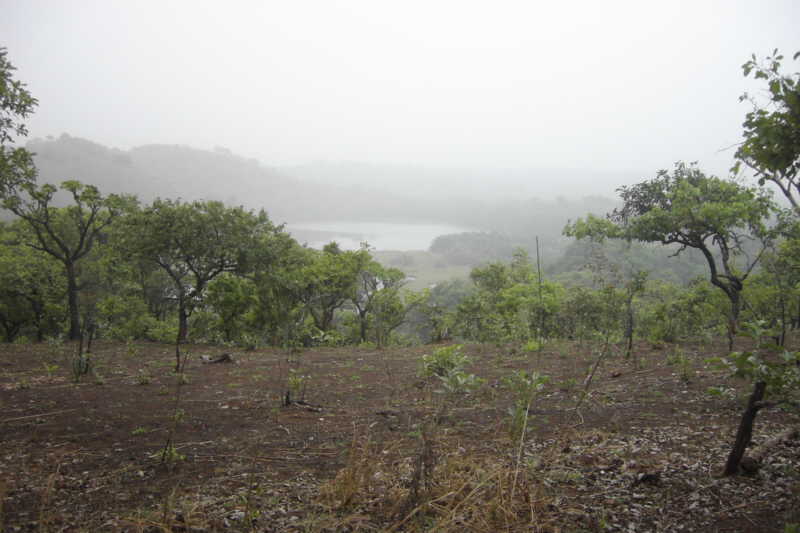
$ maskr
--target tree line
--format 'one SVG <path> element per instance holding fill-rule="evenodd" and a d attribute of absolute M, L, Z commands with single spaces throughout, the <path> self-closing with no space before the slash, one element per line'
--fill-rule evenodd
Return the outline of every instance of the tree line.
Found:
<path fill-rule="evenodd" d="M 451 282 L 415 294 L 403 290 L 404 272 L 378 264 L 367 247 L 348 252 L 332 242 L 320 251 L 302 246 L 263 212 L 216 202 L 158 199 L 144 205 L 131 195 L 101 193 L 95 186 L 72 180 L 57 185 L 39 184 L 31 153 L 13 143 L 26 134 L 25 121 L 38 103 L 15 78 L 5 50 L 0 50 L 1 110 L 0 121 L 0 200 L 15 219 L 0 225 L 0 276 L 0 324 L 5 341 L 98 335 L 110 338 L 216 342 L 284 346 L 370 342 L 380 345 L 411 339 L 424 342 L 455 337 L 483 342 L 535 344 L 554 337 L 625 339 L 630 346 L 634 336 L 662 340 L 725 332 L 732 345 L 741 321 L 761 320 L 776 328 L 781 339 L 800 316 L 798 289 L 798 130 L 798 75 L 783 75 L 777 52 L 764 63 L 749 60 L 744 73 L 766 81 L 770 96 L 769 106 L 755 106 L 744 122 L 745 141 L 737 150 L 737 161 L 753 170 L 761 184 L 750 187 L 738 179 L 707 176 L 697 165 L 681 163 L 639 184 L 619 189 L 621 205 L 604 217 L 590 215 L 567 225 L 564 234 L 585 242 L 586 267 L 574 275 L 547 279 L 523 251 L 502 250 L 514 258 L 473 268 L 469 283 Z M 641 266 L 642 251 L 631 243 L 638 242 L 673 246 L 675 256 L 693 249 L 707 264 L 707 281 L 683 285 L 658 279 Z M 769 182 L 777 185 L 793 207 L 781 210 L 763 186 Z M 476 233 L 473 240 L 488 248 L 499 244 Z M 441 237 L 434 246 L 449 248 L 455 244 Z"/>

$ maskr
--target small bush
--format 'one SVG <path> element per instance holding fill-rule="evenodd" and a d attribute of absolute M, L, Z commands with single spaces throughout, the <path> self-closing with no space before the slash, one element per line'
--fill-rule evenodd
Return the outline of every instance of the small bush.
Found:
<path fill-rule="evenodd" d="M 531 353 L 535 352 L 541 349 L 541 344 L 535 340 L 531 339 L 533 340 L 529 340 L 523 347 L 523 350 L 526 352 Z"/>
<path fill-rule="evenodd" d="M 73 357 L 71 363 L 71 373 L 74 384 L 80 382 L 83 376 L 87 375 L 92 369 L 92 362 L 90 357 L 84 352 Z"/>
<path fill-rule="evenodd" d="M 139 298 L 128 297 L 112 295 L 105 298 L 98 303 L 98 309 L 100 320 L 106 324 L 105 334 L 115 340 L 122 340 L 146 338 L 150 329 L 159 321 L 149 313 L 146 303 Z"/>
<path fill-rule="evenodd" d="M 259 346 L 260 342 L 257 336 L 245 333 L 240 336 L 239 345 L 246 351 L 252 351 L 256 350 Z"/>
<path fill-rule="evenodd" d="M 165 343 L 173 343 L 177 337 L 178 328 L 176 324 L 168 322 L 154 321 L 150 323 L 145 336 L 148 340 Z"/>
<path fill-rule="evenodd" d="M 536 372 L 529 373 L 523 370 L 520 370 L 503 379 L 504 384 L 514 397 L 514 406 L 508 409 L 510 420 L 510 433 L 513 439 L 520 438 L 526 431 L 529 411 L 534 399 L 543 391 L 545 386 L 548 382 L 549 378 Z"/>
<path fill-rule="evenodd" d="M 136 384 L 141 385 L 147 385 L 151 383 L 152 379 L 149 373 L 143 370 L 139 370 L 136 379 Z"/>
<path fill-rule="evenodd" d="M 468 374 L 460 370 L 456 371 L 452 371 L 445 376 L 439 376 L 446 392 L 452 394 L 468 394 L 475 391 L 485 383 L 485 379 L 478 377 L 473 374 Z"/>
<path fill-rule="evenodd" d="M 441 378 L 446 377 L 452 373 L 462 370 L 470 361 L 469 357 L 461 353 L 462 345 L 451 345 L 453 346 L 444 347 L 437 349 L 431 354 L 423 355 L 419 375 L 426 378 L 436 376 Z"/>

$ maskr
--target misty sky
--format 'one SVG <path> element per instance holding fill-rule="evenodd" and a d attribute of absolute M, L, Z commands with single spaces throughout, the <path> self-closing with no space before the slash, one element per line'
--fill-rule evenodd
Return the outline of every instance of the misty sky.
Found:
<path fill-rule="evenodd" d="M 562 168 L 633 172 L 649 175 L 677 160 L 698 160 L 708 172 L 726 173 L 734 150 L 720 151 L 738 141 L 747 105 L 737 102 L 741 92 L 758 86 L 743 78 L 740 67 L 752 52 L 762 56 L 777 47 L 789 56 L 800 48 L 799 1 L 590 1 L 582 2 L 426 0 L 380 1 L 118 1 L 0 0 L 0 43 L 41 105 L 29 122 L 32 138 L 66 133 L 121 148 L 151 143 L 182 144 L 203 148 L 222 146 L 270 165 L 342 160 L 465 168 Z"/>

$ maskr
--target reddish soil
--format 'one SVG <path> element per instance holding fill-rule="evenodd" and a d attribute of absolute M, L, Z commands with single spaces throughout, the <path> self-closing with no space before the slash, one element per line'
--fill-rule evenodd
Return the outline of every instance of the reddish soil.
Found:
<path fill-rule="evenodd" d="M 475 394 L 458 397 L 437 392 L 438 384 L 418 378 L 419 358 L 436 346 L 378 350 L 352 347 L 308 350 L 293 355 L 279 350 L 234 351 L 221 347 L 189 346 L 184 378 L 172 372 L 175 349 L 165 345 L 100 343 L 93 348 L 94 372 L 75 385 L 70 376 L 72 346 L 0 345 L 0 529 L 7 531 L 417 531 L 784 531 L 784 524 L 800 522 L 800 442 L 791 439 L 773 445 L 755 474 L 722 479 L 718 475 L 735 433 L 748 384 L 731 380 L 705 362 L 707 356 L 724 354 L 722 345 L 637 346 L 638 366 L 613 353 L 602 362 L 579 409 L 574 410 L 598 347 L 562 342 L 533 355 L 487 345 L 465 345 L 472 362 L 468 370 L 487 380 Z M 531 408 L 530 431 L 522 442 L 511 438 L 508 410 L 514 400 L 501 379 L 517 369 L 538 370 L 552 379 Z M 753 447 L 798 424 L 797 414 L 775 410 L 759 414 Z M 236 363 L 205 364 L 202 359 L 230 351 Z M 290 406 L 282 405 L 290 379 L 301 382 Z M 731 395 L 715 397 L 706 392 L 711 385 L 731 387 Z"/>

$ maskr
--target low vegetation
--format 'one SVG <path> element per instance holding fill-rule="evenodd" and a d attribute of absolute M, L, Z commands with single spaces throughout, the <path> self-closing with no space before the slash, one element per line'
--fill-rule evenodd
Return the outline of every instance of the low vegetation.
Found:
<path fill-rule="evenodd" d="M 291 354 L 292 365 L 287 368 L 287 351 L 271 348 L 244 351 L 208 345 L 183 345 L 186 361 L 181 373 L 173 372 L 171 344 L 97 342 L 93 348 L 94 373 L 104 379 L 84 379 L 74 385 L 69 367 L 51 368 L 73 353 L 74 344 L 3 345 L 0 351 L 3 453 L 0 457 L 4 530 L 147 531 L 494 531 L 501 530 L 592 531 L 615 530 L 658 531 L 690 530 L 783 531 L 784 525 L 800 523 L 795 502 L 800 483 L 798 414 L 766 405 L 753 429 L 742 476 L 721 477 L 748 395 L 748 382 L 712 358 L 726 359 L 726 342 L 635 343 L 636 367 L 624 356 L 624 345 L 614 346 L 595 368 L 602 341 L 561 341 L 544 344 L 538 351 L 510 353 L 506 346 L 476 344 L 377 349 L 373 347 L 312 348 Z M 746 351 L 755 350 L 754 340 L 739 339 Z M 460 374 L 462 385 L 452 387 L 447 380 Z"/>

